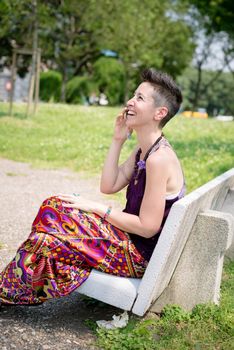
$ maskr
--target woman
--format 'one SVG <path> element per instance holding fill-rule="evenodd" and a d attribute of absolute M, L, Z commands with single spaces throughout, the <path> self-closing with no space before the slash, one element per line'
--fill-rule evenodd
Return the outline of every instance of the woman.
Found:
<path fill-rule="evenodd" d="M 51 298 L 64 296 L 70 293 L 82 284 L 88 277 L 92 268 L 111 274 L 128 277 L 142 277 L 148 262 L 156 244 L 163 226 L 173 203 L 183 196 L 185 188 L 182 170 L 176 155 L 162 133 L 162 128 L 177 112 L 182 101 L 182 95 L 172 78 L 165 74 L 148 68 L 142 75 L 142 81 L 122 113 L 117 117 L 112 142 L 103 169 L 101 180 L 101 191 L 108 194 L 117 192 L 128 185 L 126 207 L 122 212 L 102 204 L 88 200 L 77 195 L 67 195 L 63 194 L 46 199 L 40 207 L 39 212 L 32 225 L 32 232 L 26 241 L 21 245 L 12 261 L 0 275 L 0 299 L 3 304 L 22 304 L 31 305 L 39 304 Z M 122 165 L 118 166 L 120 153 L 123 145 L 132 131 L 136 132 L 138 144 L 129 157 Z"/>

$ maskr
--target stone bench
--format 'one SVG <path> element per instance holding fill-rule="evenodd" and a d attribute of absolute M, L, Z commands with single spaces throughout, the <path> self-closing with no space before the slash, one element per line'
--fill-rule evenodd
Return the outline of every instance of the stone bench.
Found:
<path fill-rule="evenodd" d="M 166 304 L 177 304 L 190 311 L 197 303 L 213 302 L 218 303 L 224 255 L 227 254 L 230 258 L 234 258 L 234 245 L 233 241 L 234 225 L 234 168 L 225 173 L 187 195 L 173 205 L 155 249 L 142 279 L 126 278 L 109 275 L 93 269 L 89 277 L 76 291 L 125 310 L 131 310 L 135 315 L 143 316 L 147 311 L 160 312 Z"/>

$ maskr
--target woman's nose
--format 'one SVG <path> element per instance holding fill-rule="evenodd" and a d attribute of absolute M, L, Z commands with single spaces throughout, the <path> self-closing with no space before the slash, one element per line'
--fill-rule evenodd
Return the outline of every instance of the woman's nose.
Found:
<path fill-rule="evenodd" d="M 127 107 L 132 106 L 133 106 L 134 102 L 134 97 L 133 97 L 127 101 Z"/>

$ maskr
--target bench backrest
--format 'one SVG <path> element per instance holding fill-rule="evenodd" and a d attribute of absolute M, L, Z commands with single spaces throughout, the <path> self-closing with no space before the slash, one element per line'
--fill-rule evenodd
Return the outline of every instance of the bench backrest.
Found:
<path fill-rule="evenodd" d="M 138 295 L 134 304 L 132 311 L 139 315 L 143 315 L 150 306 L 161 294 L 169 283 L 191 231 L 198 214 L 208 210 L 220 210 L 229 192 L 234 186 L 234 168 L 225 173 L 192 192 L 174 204 L 171 210 L 150 261 L 143 277 L 138 291 Z"/>

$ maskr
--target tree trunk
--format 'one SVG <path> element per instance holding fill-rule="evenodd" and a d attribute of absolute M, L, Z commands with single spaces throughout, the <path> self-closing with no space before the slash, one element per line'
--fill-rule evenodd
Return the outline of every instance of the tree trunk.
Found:
<path fill-rule="evenodd" d="M 200 64 L 198 66 L 198 78 L 196 83 L 194 99 L 193 100 L 192 108 L 192 112 L 196 111 L 198 107 L 198 103 L 200 98 L 200 93 L 202 77 L 202 68 Z"/>
<path fill-rule="evenodd" d="M 130 81 L 129 68 L 127 64 L 123 62 L 123 64 L 125 68 L 125 84 L 124 99 L 124 103 L 126 106 L 128 99 L 129 101 L 129 92 L 130 88 L 129 90 Z"/>
<path fill-rule="evenodd" d="M 32 64 L 32 68 L 31 66 L 32 72 L 31 70 L 30 84 L 28 98 L 28 102 L 26 115 L 28 116 L 30 112 L 31 106 L 34 96 L 35 88 L 36 68 L 37 60 L 38 40 L 38 25 L 37 6 L 37 0 L 33 0 L 33 12 L 34 24 L 33 41 L 33 45 Z"/>
<path fill-rule="evenodd" d="M 64 62 L 64 66 L 62 72 L 62 79 L 61 94 L 61 102 L 65 102 L 66 100 L 66 91 L 67 75 L 66 62 Z"/>
<path fill-rule="evenodd" d="M 11 84 L 10 97 L 9 114 L 11 116 L 12 116 L 12 112 L 14 97 L 15 82 L 16 78 L 16 60 L 17 56 L 16 51 L 14 48 L 13 50 L 12 66 L 11 71 Z"/>
<path fill-rule="evenodd" d="M 37 51 L 36 69 L 36 74 L 35 91 L 35 96 L 34 109 L 33 114 L 36 114 L 39 100 L 40 81 L 40 69 L 41 55 L 41 51 L 39 48 Z"/>

